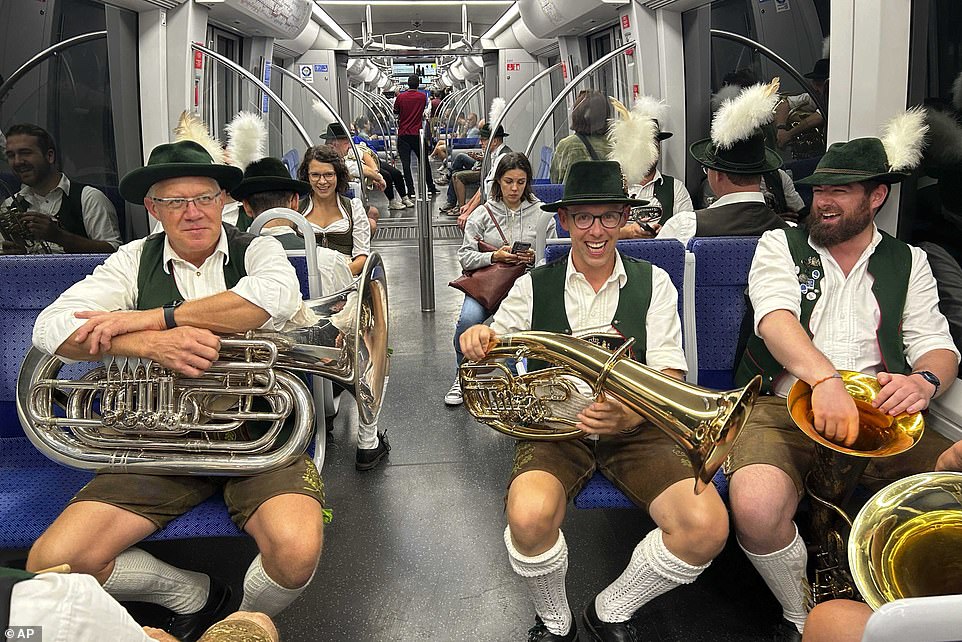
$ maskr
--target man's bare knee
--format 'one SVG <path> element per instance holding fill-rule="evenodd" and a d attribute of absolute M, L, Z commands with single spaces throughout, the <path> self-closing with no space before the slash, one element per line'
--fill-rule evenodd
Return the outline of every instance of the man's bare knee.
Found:
<path fill-rule="evenodd" d="M 754 465 L 737 470 L 732 477 L 730 488 L 730 501 L 735 529 L 741 543 L 753 552 L 772 552 L 765 549 L 787 544 L 786 538 L 788 531 L 792 530 L 791 523 L 797 506 L 798 496 L 793 483 L 786 473 L 772 466 L 764 465 Z"/>

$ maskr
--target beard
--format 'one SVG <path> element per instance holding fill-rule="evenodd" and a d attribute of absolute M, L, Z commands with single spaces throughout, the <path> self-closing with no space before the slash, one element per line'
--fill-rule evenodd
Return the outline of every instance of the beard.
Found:
<path fill-rule="evenodd" d="M 849 240 L 863 231 L 872 221 L 873 217 L 867 195 L 856 207 L 854 211 L 848 213 L 840 211 L 840 216 L 831 223 L 826 223 L 822 218 L 821 213 L 833 213 L 838 210 L 826 210 L 812 212 L 807 222 L 810 238 L 816 243 L 824 247 L 831 247 Z"/>

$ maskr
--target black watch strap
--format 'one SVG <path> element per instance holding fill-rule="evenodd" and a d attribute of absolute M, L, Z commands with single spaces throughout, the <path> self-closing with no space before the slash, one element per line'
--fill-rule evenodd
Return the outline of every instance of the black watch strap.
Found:
<path fill-rule="evenodd" d="M 183 301 L 174 301 L 176 302 L 169 303 L 163 306 L 163 310 L 165 326 L 169 330 L 178 327 L 175 318 L 175 310 Z"/>
<path fill-rule="evenodd" d="M 916 374 L 920 376 L 928 382 L 935 386 L 935 391 L 933 395 L 937 394 L 939 389 L 941 385 L 941 381 L 935 374 L 927 370 L 913 371 L 912 374 Z"/>

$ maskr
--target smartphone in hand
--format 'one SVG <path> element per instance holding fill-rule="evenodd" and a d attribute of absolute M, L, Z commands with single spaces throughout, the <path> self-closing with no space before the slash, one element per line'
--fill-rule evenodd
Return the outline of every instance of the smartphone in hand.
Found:
<path fill-rule="evenodd" d="M 516 241 L 513 245 L 511 251 L 512 254 L 517 254 L 521 253 L 526 252 L 531 248 L 531 243 Z"/>

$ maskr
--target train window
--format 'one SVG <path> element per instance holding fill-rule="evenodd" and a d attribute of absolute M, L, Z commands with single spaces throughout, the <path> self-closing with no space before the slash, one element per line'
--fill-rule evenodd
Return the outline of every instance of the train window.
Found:
<path fill-rule="evenodd" d="M 58 55 L 52 55 L 21 78 L 4 99 L 0 119 L 4 127 L 23 122 L 39 125 L 51 134 L 58 146 L 58 158 L 62 169 L 72 179 L 97 185 L 117 185 L 117 170 L 107 40 L 100 38 L 70 46 Z M 106 29 L 105 6 L 85 0 L 66 0 L 57 4 L 57 13 L 54 19 L 55 31 L 51 41 L 58 42 L 74 36 Z M 27 55 L 20 62 L 26 62 Z"/>
<path fill-rule="evenodd" d="M 942 309 L 948 319 L 956 346 L 962 346 L 962 222 L 962 38 L 957 27 L 962 21 L 962 4 L 951 0 L 915 0 L 912 7 L 913 24 L 909 64 L 909 104 L 925 107 L 930 128 L 920 169 L 902 184 L 898 230 L 900 238 L 925 248 L 939 286 Z"/>
<path fill-rule="evenodd" d="M 226 126 L 237 112 L 242 109 L 239 80 L 235 73 L 224 65 L 215 64 L 211 67 L 213 75 L 213 90 L 209 95 L 209 107 L 208 122 L 214 125 L 214 130 L 219 135 L 223 133 Z M 236 63 L 241 63 L 242 49 L 242 38 L 216 28 L 208 28 L 208 35 L 209 46 L 220 54 Z"/>

